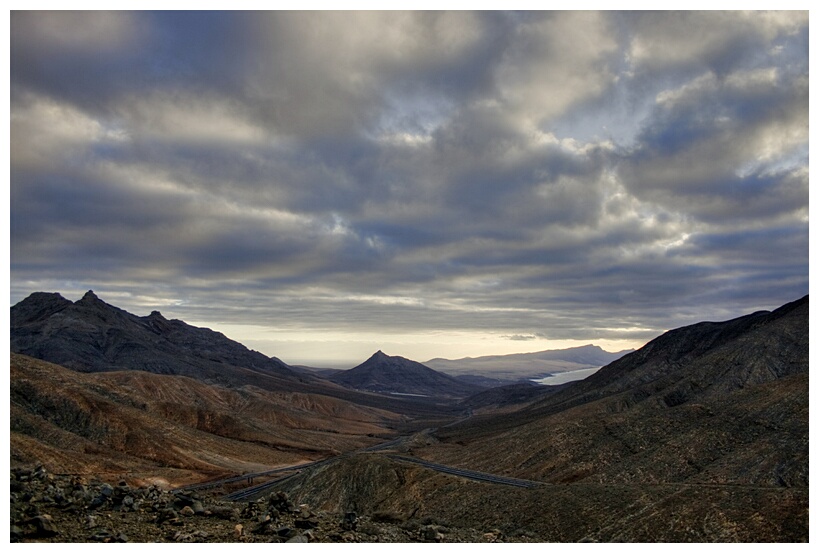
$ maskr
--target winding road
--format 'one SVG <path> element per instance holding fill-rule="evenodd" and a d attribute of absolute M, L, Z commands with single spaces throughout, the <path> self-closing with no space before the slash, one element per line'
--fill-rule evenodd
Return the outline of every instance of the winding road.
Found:
<path fill-rule="evenodd" d="M 253 478 L 286 474 L 283 476 L 238 490 L 225 495 L 224 499 L 232 501 L 248 501 L 280 483 L 301 474 L 304 470 L 321 466 L 352 455 L 388 452 L 396 446 L 400 445 L 408 436 L 402 436 L 378 445 L 318 461 L 299 464 L 256 473 L 245 474 L 186 486 L 174 490 L 175 493 L 205 489 L 246 480 L 251 483 Z M 442 473 L 477 481 L 494 484 L 512 486 L 530 489 L 546 485 L 541 482 L 519 479 L 487 473 L 480 472 L 434 463 L 421 459 L 404 455 L 399 455 L 387 453 L 387 457 L 395 461 L 415 464 Z"/>

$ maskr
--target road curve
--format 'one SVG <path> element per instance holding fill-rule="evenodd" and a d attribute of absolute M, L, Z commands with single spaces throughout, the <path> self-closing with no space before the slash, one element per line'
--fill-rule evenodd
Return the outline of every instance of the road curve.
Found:
<path fill-rule="evenodd" d="M 474 471 L 439 464 L 411 457 L 396 455 L 387 455 L 388 458 L 398 461 L 413 463 L 440 472 L 454 475 L 473 480 L 532 489 L 545 485 L 541 482 L 519 479 Z"/>

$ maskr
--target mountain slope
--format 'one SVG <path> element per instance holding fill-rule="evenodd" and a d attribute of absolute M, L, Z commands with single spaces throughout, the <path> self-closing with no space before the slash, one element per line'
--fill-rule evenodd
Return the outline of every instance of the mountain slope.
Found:
<path fill-rule="evenodd" d="M 349 370 L 332 375 L 328 380 L 358 390 L 364 390 L 386 394 L 399 394 L 438 397 L 464 397 L 482 390 L 482 388 L 466 383 L 431 369 L 421 364 L 399 356 L 389 356 L 379 351 L 363 363 Z"/>
<path fill-rule="evenodd" d="M 35 293 L 11 308 L 11 350 L 85 372 L 95 372 L 130 369 L 160 374 L 173 374 L 189 376 L 212 382 L 250 383 L 248 370 L 281 380 L 309 379 L 309 376 L 297 375 L 278 359 L 264 356 L 209 329 L 195 327 L 178 320 L 167 320 L 156 310 L 146 317 L 138 317 L 102 301 L 90 290 L 79 300 L 73 303 L 57 294 Z"/>
<path fill-rule="evenodd" d="M 568 385 L 518 412 L 490 418 L 477 416 L 436 433 L 442 443 L 429 448 L 423 455 L 435 460 L 476 469 L 553 482 L 684 483 L 807 487 L 808 475 L 808 297 L 769 312 L 761 312 L 720 323 L 707 322 L 670 331 L 639 350 L 608 365 L 586 380 Z M 504 450 L 503 457 L 492 454 Z"/>
<path fill-rule="evenodd" d="M 213 386 L 182 376 L 158 375 L 136 371 L 81 373 L 18 354 L 11 354 L 10 372 L 11 434 L 11 462 L 40 462 L 59 472 L 139 471 L 149 474 L 189 471 L 200 476 L 215 473 L 237 472 L 299 462 L 307 458 L 318 458 L 374 444 L 370 435 L 384 433 L 399 416 L 385 411 L 359 406 L 333 398 L 309 394 L 268 392 L 254 387 L 235 389 Z"/>

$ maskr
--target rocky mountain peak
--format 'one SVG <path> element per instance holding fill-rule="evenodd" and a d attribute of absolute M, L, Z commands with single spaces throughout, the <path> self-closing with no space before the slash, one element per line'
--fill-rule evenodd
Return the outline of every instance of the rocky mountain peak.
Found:
<path fill-rule="evenodd" d="M 101 301 L 92 290 L 88 290 L 84 295 L 77 303 L 88 304 L 96 303 Z"/>
<path fill-rule="evenodd" d="M 64 298 L 58 293 L 35 292 L 11 308 L 11 318 L 12 326 L 20 325 L 38 321 L 48 317 L 72 305 L 71 301 Z"/>
<path fill-rule="evenodd" d="M 347 371 L 343 371 L 332 376 L 329 380 L 354 389 L 389 394 L 398 394 L 437 397 L 463 397 L 478 392 L 481 388 L 457 380 L 447 375 L 436 371 L 420 363 L 398 356 L 390 356 L 379 350 L 361 364 Z"/>

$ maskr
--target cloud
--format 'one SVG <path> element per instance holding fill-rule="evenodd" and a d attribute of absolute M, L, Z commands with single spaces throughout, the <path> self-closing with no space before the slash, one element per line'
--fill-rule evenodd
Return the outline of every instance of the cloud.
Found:
<path fill-rule="evenodd" d="M 622 340 L 625 347 L 682 324 L 774 307 L 807 292 L 808 120 L 807 18 L 805 12 L 533 12 L 14 12 L 11 25 L 11 286 L 13 302 L 38 289 L 80 294 L 89 287 L 138 311 L 154 299 L 167 315 L 192 320 L 286 328 L 290 332 L 454 333 L 494 336 L 504 345 L 534 336 L 539 340 Z"/>
<path fill-rule="evenodd" d="M 633 18 L 633 34 L 628 50 L 629 59 L 638 70 L 657 70 L 666 71 L 698 66 L 720 73 L 740 65 L 743 58 L 760 55 L 760 49 L 775 47 L 778 39 L 802 32 L 807 28 L 807 11 L 774 12 L 750 11 L 745 12 L 703 11 L 697 12 L 650 12 L 630 14 Z"/>
<path fill-rule="evenodd" d="M 537 336 L 533 335 L 524 335 L 514 334 L 516 335 L 507 336 L 503 336 L 506 338 L 513 341 L 529 341 L 537 339 Z"/>

